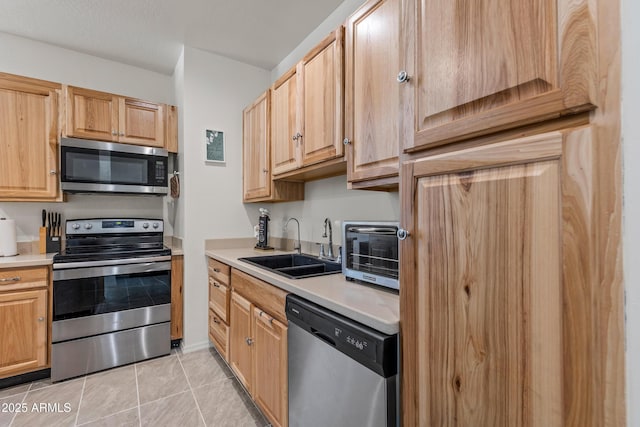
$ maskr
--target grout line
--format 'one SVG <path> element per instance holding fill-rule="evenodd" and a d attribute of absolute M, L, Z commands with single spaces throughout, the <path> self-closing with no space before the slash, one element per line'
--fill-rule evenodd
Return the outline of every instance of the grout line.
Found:
<path fill-rule="evenodd" d="M 91 420 L 86 422 L 82 424 L 78 424 L 77 427 L 85 426 L 92 423 L 103 420 L 112 416 L 120 414 L 137 408 L 138 407 L 131 407 L 108 415 L 101 417 L 95 420 Z"/>
<path fill-rule="evenodd" d="M 136 384 L 137 405 L 138 413 L 139 425 L 140 427 L 142 426 L 141 422 L 142 422 L 141 416 L 140 401 L 140 397 L 138 380 L 137 367 L 137 363 L 135 363 L 134 366 L 134 372 Z"/>
<path fill-rule="evenodd" d="M 83 382 L 83 384 L 77 410 L 76 417 L 74 424 L 74 426 L 77 426 L 78 425 L 78 421 L 80 410 L 81 405 L 84 392 L 86 384 L 86 380 L 87 376 L 85 375 Z"/>
<path fill-rule="evenodd" d="M 194 400 L 199 414 L 204 426 L 206 426 L 207 425 L 201 410 L 197 399 L 195 395 L 193 387 L 192 387 L 185 369 L 182 363 L 182 360 L 178 356 L 178 360 L 185 376 L 187 383 L 192 394 L 192 396 Z"/>
<path fill-rule="evenodd" d="M 13 423 L 18 413 L 17 411 L 14 411 L 14 413 L 9 423 L 9 425 L 10 427 Z M 31 384 L 29 388 L 25 393 L 20 403 L 23 404 L 25 401 L 29 392 L 30 387 L 31 389 Z"/>

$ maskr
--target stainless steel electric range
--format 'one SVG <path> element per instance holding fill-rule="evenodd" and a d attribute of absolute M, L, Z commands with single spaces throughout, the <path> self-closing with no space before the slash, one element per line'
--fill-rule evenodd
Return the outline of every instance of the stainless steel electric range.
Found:
<path fill-rule="evenodd" d="M 70 220 L 66 221 L 66 249 L 53 257 L 53 308 L 51 378 L 54 382 L 170 353 L 171 251 L 163 245 L 163 221 L 158 219 L 103 218 Z"/>

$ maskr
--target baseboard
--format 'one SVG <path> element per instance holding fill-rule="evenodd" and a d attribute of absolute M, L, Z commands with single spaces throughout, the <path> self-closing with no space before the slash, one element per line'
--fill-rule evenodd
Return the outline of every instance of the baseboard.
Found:
<path fill-rule="evenodd" d="M 211 347 L 211 343 L 208 341 L 187 345 L 184 344 L 184 339 L 182 342 L 181 349 L 183 353 L 187 353 L 196 351 L 204 349 Z"/>

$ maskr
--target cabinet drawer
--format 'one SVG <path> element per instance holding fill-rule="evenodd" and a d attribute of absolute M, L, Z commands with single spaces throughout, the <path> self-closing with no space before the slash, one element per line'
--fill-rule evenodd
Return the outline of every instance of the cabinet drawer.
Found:
<path fill-rule="evenodd" d="M 225 323 L 229 323 L 228 318 L 228 309 L 230 299 L 229 288 L 223 284 L 219 282 L 213 276 L 209 276 L 209 306 Z"/>
<path fill-rule="evenodd" d="M 48 285 L 48 276 L 49 268 L 45 266 L 40 267 L 18 268 L 4 269 L 0 269 L 0 292 L 5 291 L 18 290 L 34 288 L 47 287 Z"/>
<path fill-rule="evenodd" d="M 223 322 L 219 316 L 210 309 L 209 312 L 209 337 L 221 355 L 226 360 L 228 360 L 228 356 L 227 351 L 229 347 L 229 327 Z"/>
<path fill-rule="evenodd" d="M 209 275 L 214 277 L 217 281 L 225 285 L 229 285 L 230 272 L 230 268 L 229 266 L 214 259 L 210 258 L 208 260 L 208 269 Z"/>

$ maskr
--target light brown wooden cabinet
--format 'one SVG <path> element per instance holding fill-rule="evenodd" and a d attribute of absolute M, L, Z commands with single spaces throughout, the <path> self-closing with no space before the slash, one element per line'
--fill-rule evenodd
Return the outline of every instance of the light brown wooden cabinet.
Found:
<path fill-rule="evenodd" d="M 48 312 L 49 308 L 48 299 L 49 271 L 48 267 L 33 267 L 29 268 L 13 268 L 0 270 L 0 331 L 0 378 L 12 376 L 49 367 L 49 317 Z"/>
<path fill-rule="evenodd" d="M 229 329 L 230 319 L 229 315 L 231 294 L 230 281 L 230 266 L 209 257 L 208 261 L 209 305 L 209 337 L 221 356 L 229 362 Z"/>
<path fill-rule="evenodd" d="M 403 114 L 406 136 L 403 140 L 404 150 L 418 150 L 591 109 L 596 106 L 597 84 L 597 31 L 599 23 L 596 9 L 589 0 L 536 0 L 523 2 L 485 0 L 460 2 L 441 0 L 405 0 L 402 13 L 401 54 L 399 71 L 406 71 L 406 79 L 401 78 Z"/>
<path fill-rule="evenodd" d="M 271 164 L 271 123 L 270 119 L 271 103 L 271 91 L 267 90 L 262 94 L 249 106 L 243 112 L 243 202 L 273 201 L 285 201 L 300 200 L 304 198 L 304 187 L 302 182 L 276 182 L 272 181 Z"/>
<path fill-rule="evenodd" d="M 237 293 L 233 292 L 231 297 L 230 310 L 230 318 L 231 322 L 229 348 L 230 349 L 229 360 L 229 364 L 238 379 L 251 395 L 252 392 L 253 376 L 253 349 L 252 345 L 253 341 L 252 336 L 252 303 Z"/>
<path fill-rule="evenodd" d="M 58 141 L 59 137 L 58 116 L 58 103 L 61 85 L 55 83 L 2 73 L 0 75 L 0 201 L 61 201 L 58 182 Z"/>
<path fill-rule="evenodd" d="M 183 302 L 184 266 L 184 255 L 174 255 L 171 259 L 171 340 L 178 340 L 183 338 Z"/>
<path fill-rule="evenodd" d="M 343 48 L 343 27 L 339 27 L 316 46 L 294 67 L 277 80 L 272 87 L 271 131 L 272 135 L 272 165 L 274 177 L 290 172 L 304 173 L 304 168 L 314 165 L 316 170 L 323 168 L 321 164 L 343 156 L 343 117 L 344 113 L 343 74 L 344 53 Z M 337 170 L 333 164 L 327 170 L 329 175 L 334 174 Z M 288 173 L 286 177 L 290 178 L 296 174 Z"/>
<path fill-rule="evenodd" d="M 165 105 L 135 99 L 98 91 L 70 86 L 65 86 L 65 97 L 66 117 L 64 134 L 70 137 L 85 138 L 139 145 L 158 147 L 165 147 Z"/>
<path fill-rule="evenodd" d="M 593 269 L 608 257 L 602 250 L 616 239 L 601 229 L 590 201 L 598 192 L 592 184 L 605 185 L 615 179 L 598 167 L 601 143 L 595 126 L 550 132 L 423 158 L 403 165 L 402 224 L 407 224 L 411 235 L 401 244 L 401 323 L 403 327 L 403 400 L 405 425 L 529 425 L 533 426 L 604 425 L 601 410 L 607 410 L 605 390 L 596 378 L 606 360 L 607 345 L 619 346 L 614 330 L 608 339 L 600 331 L 604 323 L 621 321 L 614 307 L 595 304 L 601 291 L 608 296 L 612 289 L 599 291 L 600 282 Z M 613 240 L 599 245 L 598 239 Z"/>
<path fill-rule="evenodd" d="M 347 163 L 347 178 L 350 185 L 355 188 L 364 188 L 381 185 L 380 179 L 385 186 L 397 187 L 398 183 L 400 138 L 399 116 L 401 111 L 400 98 L 400 87 L 396 79 L 399 61 L 400 25 L 400 14 L 401 0 L 370 0 L 347 19 L 346 26 L 345 59 L 345 135 Z"/>
<path fill-rule="evenodd" d="M 232 290 L 230 313 L 230 365 L 238 378 L 249 392 L 256 403 L 274 426 L 286 426 L 288 421 L 287 354 L 287 323 L 284 309 L 286 292 L 242 272 L 232 269 Z"/>

